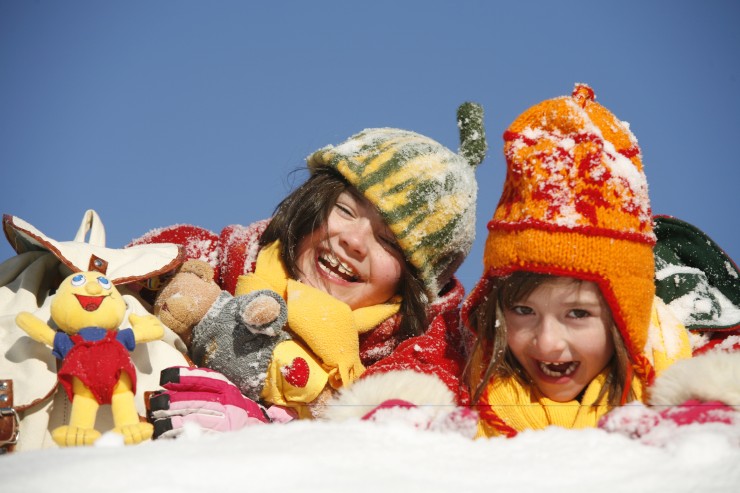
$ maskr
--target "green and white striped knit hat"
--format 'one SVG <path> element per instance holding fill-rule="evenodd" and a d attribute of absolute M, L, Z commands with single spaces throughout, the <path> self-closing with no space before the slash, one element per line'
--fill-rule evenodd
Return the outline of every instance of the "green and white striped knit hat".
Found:
<path fill-rule="evenodd" d="M 308 157 L 308 166 L 311 171 L 321 167 L 329 167 L 336 170 L 377 208 L 394 234 L 408 262 L 416 268 L 430 300 L 434 300 L 468 254 L 475 237 L 475 214 L 477 190 L 474 168 L 484 159 L 487 148 L 483 123 L 483 109 L 475 103 L 463 103 L 457 112 L 461 143 L 458 155 L 428 137 L 409 131 L 391 128 L 366 129 L 337 146 L 326 146 Z"/>

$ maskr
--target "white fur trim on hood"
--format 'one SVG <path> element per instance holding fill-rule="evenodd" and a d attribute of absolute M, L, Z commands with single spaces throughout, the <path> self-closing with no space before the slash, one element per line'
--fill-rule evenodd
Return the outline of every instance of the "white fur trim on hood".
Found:
<path fill-rule="evenodd" d="M 664 371 L 656 380 L 649 390 L 650 394 L 649 401 L 650 405 L 672 406 L 679 405 L 688 400 L 693 399 L 704 401 L 719 401 L 740 410 L 740 352 L 729 352 L 713 351 L 696 357 L 678 361 Z"/>
<path fill-rule="evenodd" d="M 407 401 L 418 406 L 436 406 L 449 412 L 450 408 L 456 405 L 454 395 L 440 379 L 433 375 L 421 373 L 410 370 L 402 370 L 370 375 L 357 381 L 350 386 L 342 389 L 333 399 L 328 402 L 322 418 L 330 420 L 341 420 L 362 417 L 382 403 L 391 399 L 398 399 Z"/>

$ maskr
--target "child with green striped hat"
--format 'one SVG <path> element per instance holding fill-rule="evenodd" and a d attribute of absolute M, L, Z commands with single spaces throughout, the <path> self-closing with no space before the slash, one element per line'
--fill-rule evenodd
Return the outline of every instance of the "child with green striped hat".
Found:
<path fill-rule="evenodd" d="M 463 362 L 462 336 L 458 331 L 457 310 L 465 291 L 454 274 L 472 246 L 475 234 L 476 168 L 487 152 L 481 107 L 467 102 L 457 110 L 461 144 L 457 153 L 418 133 L 394 128 L 368 128 L 338 145 L 330 145 L 311 154 L 307 160 L 310 177 L 278 205 L 272 218 L 247 227 L 229 226 L 219 235 L 190 226 L 179 225 L 151 232 L 133 243 L 173 242 L 184 244 L 189 257 L 210 263 L 221 292 L 206 305 L 202 319 L 186 330 L 191 337 L 190 354 L 196 364 L 218 371 L 234 382 L 244 395 L 267 406 L 271 418 L 291 417 L 312 418 L 322 413 L 322 406 L 336 391 L 371 373 L 411 369 L 423 379 L 434 373 L 447 387 L 448 405 L 466 401 L 458 381 Z M 160 422 L 160 434 L 176 434 L 184 420 L 173 421 L 183 384 L 163 382 L 165 389 L 153 407 Z M 164 288 L 155 302 L 161 320 L 176 326 L 178 317 L 171 312 L 181 294 Z M 189 419 L 202 423 L 196 410 Z"/>

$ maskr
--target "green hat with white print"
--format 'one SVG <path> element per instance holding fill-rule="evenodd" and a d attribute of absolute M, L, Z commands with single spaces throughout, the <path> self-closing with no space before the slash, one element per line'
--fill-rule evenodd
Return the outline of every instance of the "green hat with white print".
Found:
<path fill-rule="evenodd" d="M 335 169 L 376 207 L 395 236 L 408 262 L 413 265 L 424 284 L 429 300 L 434 300 L 468 254 L 475 237 L 475 216 L 477 189 L 475 167 L 484 159 L 487 148 L 483 123 L 483 110 L 479 104 L 465 103 L 458 108 L 457 116 L 461 143 L 459 153 L 453 152 L 432 139 L 414 132 L 392 128 L 376 128 L 363 130 L 338 146 L 326 146 L 308 157 L 308 166 L 311 171 L 324 166 Z"/>
<path fill-rule="evenodd" d="M 740 270 L 728 255 L 710 238 L 695 226 L 671 216 L 656 216 L 654 230 L 657 237 L 655 248 L 655 273 L 656 293 L 682 321 L 687 328 L 696 332 L 728 331 L 740 328 Z"/>

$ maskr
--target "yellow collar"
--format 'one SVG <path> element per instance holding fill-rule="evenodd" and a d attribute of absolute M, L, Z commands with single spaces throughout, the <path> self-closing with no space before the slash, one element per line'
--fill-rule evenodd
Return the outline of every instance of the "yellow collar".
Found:
<path fill-rule="evenodd" d="M 591 381 L 586 388 L 580 401 L 556 402 L 540 394 L 538 390 L 521 384 L 519 380 L 513 377 L 499 378 L 488 384 L 486 389 L 488 409 L 482 409 L 482 417 L 479 435 L 486 436 L 495 436 L 502 433 L 502 428 L 510 427 L 518 432 L 527 429 L 543 429 L 549 426 L 556 426 L 574 429 L 596 427 L 600 418 L 610 410 L 606 393 L 597 403 L 597 398 L 606 381 L 609 369 L 605 369 Z M 641 398 L 639 379 L 633 378 L 633 387 Z"/>

